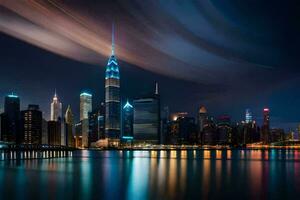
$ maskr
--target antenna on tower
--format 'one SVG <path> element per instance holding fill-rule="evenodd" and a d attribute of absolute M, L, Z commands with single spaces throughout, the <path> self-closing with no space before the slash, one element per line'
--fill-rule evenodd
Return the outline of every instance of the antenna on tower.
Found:
<path fill-rule="evenodd" d="M 114 31 L 114 21 L 112 24 L 112 55 L 116 54 L 115 53 L 115 44 Z"/>
<path fill-rule="evenodd" d="M 155 95 L 158 95 L 159 93 L 159 89 L 158 82 L 155 82 Z"/>

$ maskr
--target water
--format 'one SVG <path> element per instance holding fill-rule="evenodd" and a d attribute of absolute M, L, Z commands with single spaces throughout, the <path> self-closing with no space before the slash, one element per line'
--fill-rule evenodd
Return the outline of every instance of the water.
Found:
<path fill-rule="evenodd" d="M 264 151 L 258 150 L 193 150 L 191 151 L 78 151 L 74 153 L 72 158 L 62 158 L 4 162 L 0 161 L 0 199 L 196 199 L 219 198 L 226 199 L 230 198 L 243 199 L 298 199 L 300 194 L 300 150 L 268 150 Z"/>

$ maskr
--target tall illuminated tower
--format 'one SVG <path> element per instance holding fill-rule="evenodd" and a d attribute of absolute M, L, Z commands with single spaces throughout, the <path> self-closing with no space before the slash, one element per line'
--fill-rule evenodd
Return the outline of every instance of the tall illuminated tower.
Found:
<path fill-rule="evenodd" d="M 268 144 L 269 142 L 270 126 L 270 112 L 269 108 L 264 108 L 263 111 L 263 117 L 262 134 L 262 141 L 264 144 Z"/>
<path fill-rule="evenodd" d="M 245 122 L 248 123 L 252 123 L 252 113 L 250 109 L 246 109 L 245 116 Z"/>
<path fill-rule="evenodd" d="M 84 92 L 80 94 L 80 120 L 88 119 L 88 116 L 89 112 L 92 112 L 92 94 L 86 93 L 88 92 Z"/>
<path fill-rule="evenodd" d="M 112 28 L 112 51 L 106 67 L 105 80 L 105 135 L 109 140 L 110 145 L 118 145 L 120 134 L 120 98 L 120 79 L 119 68 L 115 54 L 114 35 L 114 25 Z"/>
<path fill-rule="evenodd" d="M 89 129 L 89 122 L 88 115 L 91 111 L 92 113 L 92 95 L 88 93 L 84 92 L 80 94 L 80 120 L 82 124 L 82 144 L 83 148 L 88 147 Z"/>
<path fill-rule="evenodd" d="M 52 103 L 51 104 L 51 119 L 49 120 L 54 121 L 58 121 L 59 117 L 61 120 L 62 114 L 62 104 L 59 100 L 57 96 L 56 91 L 55 92 Z"/>

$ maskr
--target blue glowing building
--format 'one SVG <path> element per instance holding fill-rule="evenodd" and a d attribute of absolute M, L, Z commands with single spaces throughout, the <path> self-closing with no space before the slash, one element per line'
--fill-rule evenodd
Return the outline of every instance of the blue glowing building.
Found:
<path fill-rule="evenodd" d="M 125 140 L 132 140 L 133 138 L 133 106 L 127 101 L 125 105 L 123 106 L 122 117 L 122 139 Z"/>
<path fill-rule="evenodd" d="M 114 146 L 118 145 L 120 136 L 120 123 L 121 119 L 120 112 L 121 109 L 120 104 L 120 79 L 119 68 L 115 54 L 114 49 L 114 28 L 113 26 L 112 35 L 112 52 L 107 64 L 106 68 L 105 79 L 105 135 L 109 140 L 110 145 Z"/>
<path fill-rule="evenodd" d="M 252 123 L 252 114 L 250 110 L 251 109 L 246 109 L 245 116 L 245 122 L 248 123 Z"/>

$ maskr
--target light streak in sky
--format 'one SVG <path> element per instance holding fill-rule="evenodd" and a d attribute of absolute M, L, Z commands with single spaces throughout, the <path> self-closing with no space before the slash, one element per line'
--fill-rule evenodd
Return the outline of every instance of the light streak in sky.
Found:
<path fill-rule="evenodd" d="M 119 59 L 154 72 L 174 77 L 198 82 L 213 83 L 225 82 L 237 76 L 244 76 L 244 72 L 254 68 L 260 70 L 271 69 L 271 67 L 257 63 L 251 62 L 238 54 L 234 54 L 242 47 L 256 53 L 255 45 L 248 47 L 249 42 L 239 35 L 231 25 L 210 2 L 198 3 L 201 7 L 189 2 L 169 4 L 160 2 L 154 3 L 150 1 L 134 1 L 130 4 L 126 1 L 105 4 L 101 2 L 88 1 L 34 0 L 23 1 L 17 0 L 0 0 L 0 31 L 7 34 L 57 54 L 79 61 L 105 66 L 105 62 L 111 51 L 111 22 L 116 20 L 116 54 Z M 210 11 L 207 17 L 201 9 Z"/>

